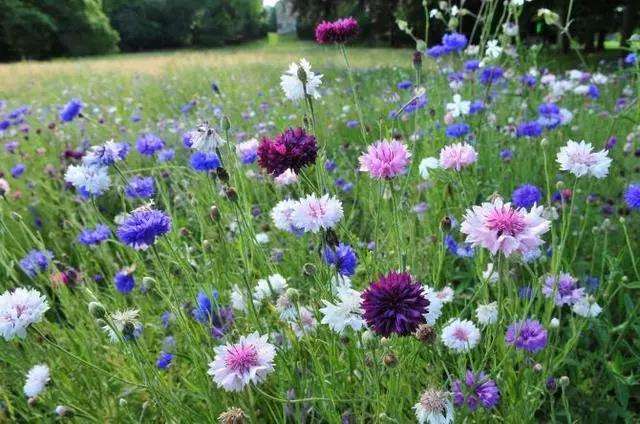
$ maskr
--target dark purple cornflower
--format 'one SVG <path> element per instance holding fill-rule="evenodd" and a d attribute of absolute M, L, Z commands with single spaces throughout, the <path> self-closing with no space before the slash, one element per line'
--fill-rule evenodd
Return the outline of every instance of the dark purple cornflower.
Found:
<path fill-rule="evenodd" d="M 397 83 L 397 88 L 400 90 L 407 90 L 411 88 L 412 88 L 413 84 L 412 81 L 408 80 L 404 80 Z"/>
<path fill-rule="evenodd" d="M 480 82 L 484 85 L 494 84 L 502 79 L 504 75 L 504 71 L 502 68 L 495 66 L 489 66 L 484 68 L 483 68 L 480 74 Z"/>
<path fill-rule="evenodd" d="M 527 122 L 520 123 L 517 127 L 516 132 L 516 137 L 537 137 L 542 135 L 543 128 L 539 122 L 535 121 L 531 121 Z"/>
<path fill-rule="evenodd" d="M 136 199 L 138 198 L 143 199 L 153 197 L 155 194 L 155 182 L 153 177 L 148 177 L 134 176 L 129 180 L 127 185 L 124 190 L 126 197 L 132 199 Z"/>
<path fill-rule="evenodd" d="M 127 294 L 131 292 L 135 286 L 135 281 L 132 268 L 126 268 L 117 272 L 114 277 L 114 283 L 115 287 L 120 293 Z"/>
<path fill-rule="evenodd" d="M 25 165 L 21 163 L 19 163 L 12 167 L 11 171 L 10 171 L 13 178 L 20 178 L 24 173 L 26 169 Z"/>
<path fill-rule="evenodd" d="M 465 35 L 457 33 L 451 33 L 449 34 L 445 34 L 442 39 L 442 44 L 448 52 L 455 52 L 453 51 L 460 52 L 465 48 L 467 44 L 467 38 Z"/>
<path fill-rule="evenodd" d="M 463 123 L 455 123 L 447 126 L 445 131 L 445 135 L 449 138 L 459 138 L 463 137 L 469 133 L 470 128 L 467 124 Z"/>
<path fill-rule="evenodd" d="M 547 379 L 545 384 L 548 391 L 552 393 L 554 393 L 555 392 L 557 388 L 557 384 L 556 380 L 553 376 L 549 376 Z"/>
<path fill-rule="evenodd" d="M 61 121 L 66 122 L 70 122 L 74 119 L 79 115 L 83 105 L 81 101 L 77 99 L 71 99 L 63 108 L 60 113 L 59 117 Z"/>
<path fill-rule="evenodd" d="M 467 369 L 464 382 L 456 379 L 453 383 L 452 387 L 454 406 L 461 407 L 466 404 L 467 408 L 472 412 L 480 406 L 486 409 L 490 409 L 496 407 L 500 401 L 501 397 L 501 393 L 495 381 L 487 377 L 484 372 L 474 373 Z"/>
<path fill-rule="evenodd" d="M 152 209 L 148 207 L 141 207 L 131 212 L 121 223 L 116 232 L 119 239 L 122 243 L 137 250 L 144 250 L 154 244 L 157 238 L 167 233 L 171 230 L 171 219 L 168 215 L 161 211 Z"/>
<path fill-rule="evenodd" d="M 165 142 L 159 137 L 151 133 L 147 133 L 142 135 L 137 139 L 136 143 L 136 147 L 139 153 L 146 156 L 152 156 L 158 151 L 164 148 Z"/>
<path fill-rule="evenodd" d="M 351 17 L 347 17 L 331 22 L 324 21 L 316 27 L 315 34 L 316 41 L 320 44 L 345 43 L 355 37 L 359 31 L 359 26 L 357 21 Z"/>
<path fill-rule="evenodd" d="M 19 261 L 20 268 L 31 278 L 33 278 L 38 274 L 47 270 L 53 257 L 52 251 L 44 250 L 30 250 L 24 258 Z"/>
<path fill-rule="evenodd" d="M 270 174 L 275 177 L 281 174 L 288 169 L 292 170 L 297 174 L 304 167 L 314 163 L 317 156 L 317 149 L 316 139 L 313 135 L 309 134 L 302 128 L 290 128 L 272 139 L 267 138 L 263 138 L 260 143 L 257 150 L 258 160 L 258 164 Z"/>
<path fill-rule="evenodd" d="M 630 209 L 635 210 L 640 210 L 640 184 L 630 184 L 625 191 L 624 196 L 625 202 Z"/>
<path fill-rule="evenodd" d="M 325 262 L 330 265 L 334 266 L 338 273 L 344 276 L 350 276 L 354 275 L 357 264 L 357 257 L 355 251 L 347 244 L 339 243 L 337 247 L 325 246 L 323 257 Z"/>
<path fill-rule="evenodd" d="M 547 331 L 537 320 L 529 319 L 522 320 L 524 321 L 515 322 L 508 327 L 505 336 L 505 342 L 516 347 L 517 349 L 521 349 L 531 353 L 534 353 L 539 351 L 546 347 L 547 343 Z"/>
<path fill-rule="evenodd" d="M 111 232 L 110 228 L 106 225 L 102 224 L 98 224 L 96 227 L 83 229 L 77 238 L 78 242 L 88 246 L 95 246 L 100 244 L 111 236 Z"/>
<path fill-rule="evenodd" d="M 206 172 L 214 170 L 220 167 L 221 164 L 219 158 L 216 153 L 210 152 L 206 152 L 196 151 L 191 155 L 190 160 L 190 164 L 193 169 L 199 172 Z"/>
<path fill-rule="evenodd" d="M 535 204 L 539 203 L 542 198 L 542 194 L 539 188 L 534 185 L 530 184 L 523 184 L 514 190 L 512 194 L 512 202 L 514 206 L 529 209 Z"/>
<path fill-rule="evenodd" d="M 428 310 L 429 303 L 424 294 L 422 285 L 418 282 L 414 283 L 410 274 L 406 273 L 390 272 L 371 284 L 361 295 L 365 322 L 379 335 L 387 337 L 394 333 L 403 336 L 413 333 L 419 325 L 425 321 L 424 315 Z"/>

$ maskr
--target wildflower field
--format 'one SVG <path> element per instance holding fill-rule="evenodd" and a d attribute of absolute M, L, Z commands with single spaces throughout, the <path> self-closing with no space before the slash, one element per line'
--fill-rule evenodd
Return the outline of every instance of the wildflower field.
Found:
<path fill-rule="evenodd" d="M 525 47 L 505 30 L 475 47 L 453 29 L 435 46 L 420 51 L 353 48 L 347 43 L 358 24 L 348 19 L 318 25 L 317 44 L 274 40 L 233 49 L 0 65 L 0 285 L 0 422 L 301 422 L 338 423 L 637 422 L 639 418 L 640 276 L 638 259 L 640 212 L 640 150 L 639 65 L 635 53 L 606 61 L 568 66 L 536 47 Z"/>

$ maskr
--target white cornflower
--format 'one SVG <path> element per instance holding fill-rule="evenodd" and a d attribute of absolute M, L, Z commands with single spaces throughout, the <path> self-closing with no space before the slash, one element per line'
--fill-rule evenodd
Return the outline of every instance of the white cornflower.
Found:
<path fill-rule="evenodd" d="M 421 395 L 419 402 L 413 406 L 419 424 L 449 424 L 454 422 L 454 409 L 451 400 L 451 395 L 449 392 L 433 389 L 426 389 Z"/>
<path fill-rule="evenodd" d="M 44 364 L 39 364 L 32 367 L 27 374 L 25 383 L 23 389 L 25 395 L 30 398 L 34 397 L 40 394 L 44 389 L 46 385 L 50 380 L 50 371 L 48 366 Z"/>
<path fill-rule="evenodd" d="M 297 183 L 298 181 L 298 177 L 296 173 L 291 169 L 289 168 L 274 178 L 274 181 L 277 186 L 285 186 Z"/>
<path fill-rule="evenodd" d="M 499 45 L 499 44 L 498 40 L 494 39 L 488 41 L 485 52 L 487 57 L 491 59 L 495 59 L 499 58 L 502 52 L 502 48 Z"/>
<path fill-rule="evenodd" d="M 465 115 L 469 114 L 471 103 L 470 101 L 463 100 L 459 94 L 454 94 L 452 102 L 447 104 L 446 107 L 447 112 L 453 117 L 456 118 Z"/>
<path fill-rule="evenodd" d="M 191 147 L 192 149 L 204 152 L 213 152 L 219 147 L 226 142 L 217 132 L 215 129 L 206 122 L 201 122 L 196 129 L 190 132 Z"/>
<path fill-rule="evenodd" d="M 26 331 L 29 325 L 36 323 L 42 320 L 44 314 L 49 308 L 46 298 L 34 289 L 16 288 L 13 292 L 5 291 L 0 297 L 0 335 L 7 341 L 17 337 L 22 338 L 26 337 Z"/>
<path fill-rule="evenodd" d="M 429 178 L 429 170 L 436 169 L 440 167 L 438 158 L 432 157 L 428 157 L 421 160 L 419 167 L 419 171 L 420 175 L 423 179 L 428 180 Z"/>
<path fill-rule="evenodd" d="M 461 320 L 456 318 L 449 322 L 449 324 L 443 328 L 441 335 L 442 340 L 444 345 L 453 350 L 459 353 L 467 352 L 475 347 L 479 343 L 480 337 L 480 332 L 473 322 L 466 320 Z"/>
<path fill-rule="evenodd" d="M 238 285 L 233 285 L 231 292 L 231 302 L 233 309 L 244 312 L 248 311 L 247 310 L 247 304 L 246 299 L 243 293 Z"/>
<path fill-rule="evenodd" d="M 138 317 L 139 315 L 139 310 L 135 309 L 127 309 L 129 310 L 117 311 L 111 314 L 110 317 L 113 327 L 107 324 L 106 324 L 101 328 L 109 337 L 111 342 L 116 343 L 119 339 L 118 332 L 122 338 L 126 340 L 139 337 L 143 330 L 143 326 Z"/>
<path fill-rule="evenodd" d="M 498 282 L 499 278 L 499 274 L 498 273 L 495 269 L 493 263 L 488 263 L 486 268 L 482 275 L 484 279 L 488 281 L 490 283 L 494 283 Z"/>
<path fill-rule="evenodd" d="M 315 194 L 311 194 L 300 200 L 293 213 L 292 219 L 295 227 L 311 232 L 316 233 L 321 229 L 329 229 L 334 227 L 340 220 L 343 216 L 343 211 L 341 201 L 335 197 L 331 197 L 328 193 L 321 197 L 316 197 Z"/>
<path fill-rule="evenodd" d="M 307 95 L 317 99 L 320 95 L 318 88 L 321 84 L 322 75 L 316 75 L 311 69 L 309 62 L 303 58 L 297 63 L 292 63 L 287 71 L 281 77 L 281 86 L 287 98 L 294 101 L 302 99 Z"/>
<path fill-rule="evenodd" d="M 272 210 L 270 214 L 276 228 L 285 231 L 295 233 L 299 233 L 302 231 L 293 224 L 293 216 L 294 212 L 298 206 L 299 202 L 295 200 L 287 199 L 279 202 Z"/>
<path fill-rule="evenodd" d="M 592 318 L 596 317 L 601 313 L 602 309 L 595 301 L 592 297 L 584 296 L 576 302 L 572 307 L 572 311 L 578 315 L 587 318 Z"/>
<path fill-rule="evenodd" d="M 268 234 L 264 232 L 257 233 L 255 238 L 257 243 L 260 244 L 265 244 L 269 243 L 269 238 Z"/>
<path fill-rule="evenodd" d="M 321 308 L 320 312 L 324 315 L 321 321 L 322 324 L 326 324 L 334 331 L 342 335 L 348 327 L 357 332 L 366 326 L 362 316 L 364 312 L 361 306 L 361 293 L 348 287 L 343 286 L 337 289 L 338 302 L 334 304 L 324 300 L 325 307 Z"/>
<path fill-rule="evenodd" d="M 478 305 L 476 312 L 476 316 L 479 323 L 487 325 L 497 322 L 498 316 L 498 306 L 497 302 L 493 302 L 486 304 Z"/>
<path fill-rule="evenodd" d="M 608 175 L 609 167 L 612 161 L 608 156 L 608 151 L 604 150 L 593 152 L 593 148 L 591 144 L 584 141 L 584 140 L 579 143 L 569 140 L 566 146 L 562 147 L 557 155 L 557 161 L 560 165 L 560 170 L 567 171 L 578 177 L 589 175 L 599 179 L 606 177 Z"/>
<path fill-rule="evenodd" d="M 80 190 L 83 194 L 96 195 L 100 195 L 106 191 L 107 191 L 111 183 L 106 167 L 96 166 L 76 165 L 72 165 L 67 168 L 65 175 L 65 181 L 73 185 L 76 189 Z"/>
<path fill-rule="evenodd" d="M 279 274 L 274 274 L 264 279 L 258 280 L 257 285 L 254 290 L 253 296 L 254 304 L 259 305 L 263 300 L 273 296 L 277 296 L 283 293 L 287 289 L 288 285 L 286 279 Z"/>
<path fill-rule="evenodd" d="M 591 81 L 595 84 L 602 85 L 602 84 L 606 84 L 608 81 L 608 77 L 605 75 L 601 73 L 596 73 L 591 77 Z"/>

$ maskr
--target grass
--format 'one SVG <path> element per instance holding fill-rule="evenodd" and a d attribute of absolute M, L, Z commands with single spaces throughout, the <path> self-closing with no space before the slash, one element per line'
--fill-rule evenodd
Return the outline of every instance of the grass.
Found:
<path fill-rule="evenodd" d="M 3 143 L 19 141 L 15 154 L 3 150 L 1 168 L 12 189 L 0 202 L 0 286 L 5 289 L 29 285 L 45 294 L 51 307 L 43 321 L 32 326 L 26 338 L 0 342 L 0 417 L 9 422 L 54 421 L 56 405 L 69 407 L 76 422 L 214 422 L 227 407 L 242 407 L 251 422 L 340 422 L 346 416 L 357 422 L 410 422 L 416 419 L 412 408 L 426 387 L 446 390 L 469 369 L 486 372 L 499 386 L 502 398 L 496 409 L 455 409 L 458 422 L 633 422 L 638 420 L 638 292 L 640 277 L 637 272 L 638 216 L 623 205 L 622 192 L 637 176 L 637 158 L 623 149 L 625 137 L 633 136 L 638 119 L 636 74 L 613 65 L 601 67 L 612 78 L 596 101 L 568 93 L 558 103 L 573 112 L 573 122 L 530 139 L 513 137 L 513 124 L 535 118 L 547 89 L 520 90 L 518 77 L 534 60 L 525 54 L 521 63 L 505 62 L 513 74 L 507 83 L 488 88 L 470 80 L 460 89 L 463 99 L 487 101 L 489 111 L 464 118 L 474 134 L 468 140 L 480 154 L 477 163 L 462 172 L 435 170 L 426 182 L 417 168 L 422 158 L 436 156 L 447 143 L 442 119 L 453 94 L 440 66 L 426 60 L 420 78 L 430 102 L 424 108 L 395 120 L 388 114 L 413 98 L 411 92 L 396 89 L 396 82 L 416 79 L 409 50 L 349 48 L 358 102 L 364 115 L 366 144 L 359 129 L 346 124 L 358 118 L 352 87 L 338 49 L 272 37 L 266 42 L 211 51 L 163 52 L 0 66 L 0 97 L 9 102 L 3 114 L 23 104 L 30 106 L 23 128 L 15 125 L 1 135 Z M 327 190 L 343 202 L 345 214 L 334 232 L 357 251 L 359 265 L 351 283 L 359 291 L 390 270 L 404 269 L 437 291 L 449 286 L 456 293 L 434 326 L 437 335 L 451 318 L 476 320 L 476 305 L 498 301 L 499 322 L 481 327 L 481 343 L 467 354 L 455 354 L 438 340 L 428 345 L 411 336 L 382 338 L 366 331 L 338 335 L 321 322 L 323 301 L 335 301 L 331 281 L 336 275 L 317 252 L 327 243 L 322 233 L 298 237 L 275 228 L 269 213 L 280 200 Z M 476 248 L 472 258 L 457 256 L 444 247 L 446 235 L 462 244 L 460 229 L 441 225 L 445 216 L 461 222 L 467 209 L 499 194 L 508 200 L 514 188 L 527 182 L 543 189 L 543 206 L 559 215 L 546 235 L 542 258 L 527 264 L 516 258 L 492 257 L 486 249 Z M 322 97 L 314 102 L 315 131 L 320 149 L 317 164 L 304 170 L 297 185 L 279 188 L 255 165 L 239 165 L 232 147 L 235 139 L 270 136 L 313 119 L 305 106 L 285 100 L 278 84 L 281 73 L 299 57 L 307 57 L 315 71 L 323 74 Z M 145 203 L 125 196 L 123 189 L 134 175 L 153 176 L 156 186 L 155 207 L 171 215 L 173 229 L 146 252 L 133 250 L 113 238 L 92 249 L 76 242 L 81 229 L 102 223 L 114 230 L 116 217 Z M 216 306 L 229 306 L 234 285 L 246 296 L 260 280 L 276 273 L 286 277 L 295 317 L 306 307 L 319 323 L 298 338 L 291 323 L 282 319 L 276 297 L 236 315 L 222 340 L 211 336 L 211 326 L 197 322 L 191 315 L 199 292 L 218 292 Z M 277 348 L 274 372 L 262 383 L 235 394 L 218 388 L 206 372 L 217 347 L 254 331 L 270 335 Z M 63 182 L 64 171 L 74 161 L 62 153 L 111 139 L 132 143 L 130 157 L 109 171 L 114 186 L 104 195 L 87 202 Z M 194 171 L 189 165 L 190 152 L 182 147 L 182 134 L 204 119 L 216 125 L 223 114 L 230 120 L 229 143 L 219 151 L 230 181 Z M 570 139 L 591 141 L 598 150 L 612 136 L 619 137 L 607 179 L 577 178 L 557 168 L 555 154 Z M 413 160 L 406 174 L 391 181 L 376 181 L 357 171 L 358 157 L 373 140 L 396 137 L 408 146 Z M 587 320 L 541 295 L 542 277 L 562 271 L 577 276 L 582 286 L 597 280 L 590 295 L 604 308 L 600 316 Z M 89 302 L 98 302 L 110 313 L 135 307 L 145 328 L 139 338 L 111 343 L 101 327 L 113 325 L 112 318 L 97 318 L 88 311 Z M 532 355 L 503 342 L 507 325 L 528 316 L 538 319 L 549 331 L 548 347 Z M 176 153 L 176 159 L 163 164 L 135 152 L 135 140 L 144 132 L 157 133 Z M 22 393 L 25 372 L 39 362 L 51 367 L 51 383 L 32 405 Z M 56 258 L 47 270 L 30 279 L 17 264 L 30 249 L 49 249 Z M 137 287 L 127 295 L 117 292 L 112 281 L 119 270 L 132 265 Z M 59 121 L 58 108 L 74 96 L 85 103 L 81 116 L 66 124 Z M 172 367 L 161 371 L 154 363 L 169 335 L 176 341 Z M 501 280 L 490 285 L 482 272 L 493 262 Z M 626 85 L 633 90 L 626 109 L 615 109 Z M 571 187 L 571 201 L 552 200 L 552 192 Z M 10 168 L 21 162 L 28 168 L 20 178 L 10 178 Z M 461 60 L 447 57 L 443 64 L 460 70 Z M 513 150 L 512 161 L 499 160 L 503 149 Z M 160 318 L 168 310 L 173 318 L 166 329 Z M 539 60 L 558 68 L 566 66 L 545 56 Z M 322 166 L 327 158 L 337 163 L 332 173 Z M 231 185 L 237 194 L 236 201 L 224 194 Z M 193 100 L 196 104 L 185 114 L 180 108 Z M 521 288 L 530 287 L 532 296 L 520 296 Z M 423 214 L 413 208 L 424 203 L 429 206 Z M 212 81 L 220 87 L 220 96 L 211 91 Z M 557 384 L 557 390 L 548 390 L 549 377 Z M 551 326 L 552 317 L 560 320 L 558 329 Z M 346 191 L 339 178 L 353 185 Z"/>

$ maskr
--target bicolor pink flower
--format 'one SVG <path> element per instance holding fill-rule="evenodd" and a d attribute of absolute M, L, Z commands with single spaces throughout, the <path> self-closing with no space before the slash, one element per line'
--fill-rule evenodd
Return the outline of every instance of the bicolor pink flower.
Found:
<path fill-rule="evenodd" d="M 510 203 L 503 203 L 502 198 L 497 198 L 491 202 L 486 202 L 479 206 L 475 206 L 466 212 L 461 228 L 461 232 L 467 235 L 466 242 L 476 246 L 484 247 L 494 254 L 500 251 L 506 256 L 516 253 L 524 254 L 538 248 L 545 242 L 539 237 L 550 229 L 550 222 L 542 217 L 543 207 L 534 207 L 529 211 L 523 208 L 516 209 L 512 207 Z"/>
<path fill-rule="evenodd" d="M 274 359 L 276 352 L 274 346 L 267 341 L 267 335 L 261 336 L 257 332 L 241 337 L 238 343 L 215 347 L 216 355 L 214 361 L 209 364 L 209 373 L 218 386 L 228 391 L 240 391 L 247 385 L 251 383 L 257 384 L 263 381 L 274 369 Z"/>
<path fill-rule="evenodd" d="M 395 140 L 391 141 L 383 140 L 369 146 L 367 152 L 361 155 L 359 159 L 360 165 L 360 171 L 367 172 L 375 179 L 389 179 L 405 172 L 407 166 L 410 162 L 411 153 L 407 149 L 405 145 Z"/>
<path fill-rule="evenodd" d="M 477 161 L 477 153 L 473 147 L 465 143 L 454 143 L 456 144 L 445 146 L 440 152 L 440 159 L 439 157 L 440 166 L 445 169 L 454 169 L 459 172 L 461 169 L 469 166 Z"/>

